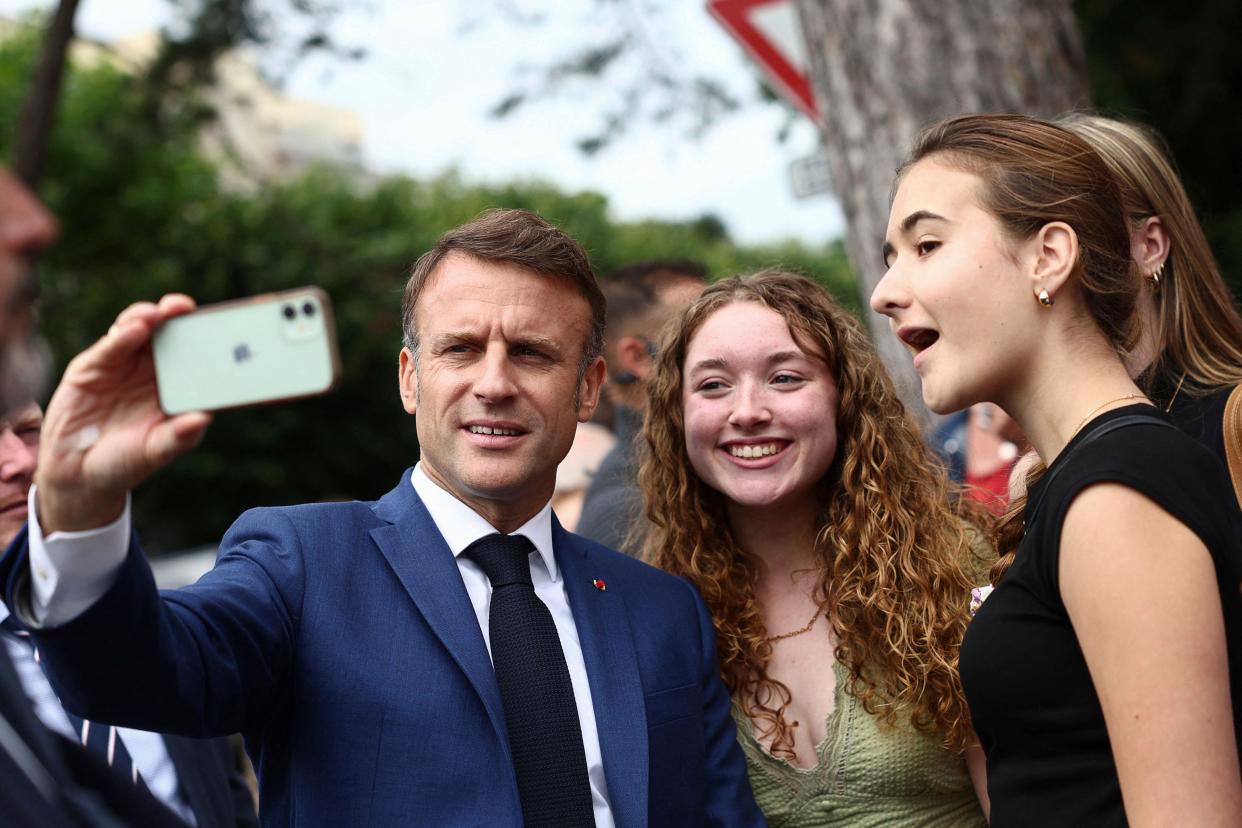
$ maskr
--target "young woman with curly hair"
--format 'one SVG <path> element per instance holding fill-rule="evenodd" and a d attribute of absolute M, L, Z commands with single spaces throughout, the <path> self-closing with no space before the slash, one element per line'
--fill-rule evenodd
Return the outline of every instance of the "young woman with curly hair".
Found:
<path fill-rule="evenodd" d="M 734 698 L 739 731 L 757 800 L 773 826 L 980 826 L 986 824 L 962 754 L 974 742 L 957 672 L 958 647 L 968 623 L 971 589 L 984 581 L 988 552 L 979 553 L 980 538 L 953 506 L 945 475 L 900 401 L 861 325 L 809 278 L 771 271 L 712 284 L 666 329 L 649 395 L 640 478 L 651 528 L 643 546 L 646 559 L 693 582 L 706 600 L 716 624 L 722 675 Z"/>
<path fill-rule="evenodd" d="M 870 300 L 912 352 L 926 402 L 934 412 L 952 411 L 983 400 L 1001 405 L 1019 424 L 1049 468 L 1027 492 L 1021 543 L 1002 558 L 999 580 L 968 629 L 961 650 L 961 672 L 974 726 L 986 754 L 992 826 L 1110 826 L 1237 825 L 1242 803 L 1237 710 L 1242 710 L 1242 563 L 1228 480 L 1213 454 L 1176 428 L 1136 385 L 1123 358 L 1138 342 L 1135 307 L 1139 286 L 1121 192 L 1107 164 L 1079 135 L 1052 124 L 1014 114 L 950 118 L 926 130 L 898 178 L 883 250 L 888 270 Z"/>

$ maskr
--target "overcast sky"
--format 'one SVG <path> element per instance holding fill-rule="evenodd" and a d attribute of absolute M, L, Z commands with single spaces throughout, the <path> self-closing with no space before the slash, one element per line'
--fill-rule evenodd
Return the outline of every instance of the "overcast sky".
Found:
<path fill-rule="evenodd" d="M 591 189 L 607 195 L 616 218 L 690 218 L 709 211 L 721 216 L 737 239 L 751 243 L 793 237 L 817 244 L 840 235 L 844 223 L 836 202 L 825 196 L 799 201 L 790 192 L 788 163 L 815 150 L 815 130 L 799 117 L 784 145 L 776 137 L 787 116 L 779 107 L 757 103 L 757 84 L 742 52 L 706 12 L 703 0 L 624 0 L 605 4 L 594 0 L 505 0 L 468 4 L 445 0 L 371 0 L 369 10 L 353 11 L 337 20 L 331 32 L 343 45 L 365 47 L 368 57 L 355 63 L 319 57 L 303 60 L 285 81 L 288 95 L 350 109 L 363 119 L 365 163 L 378 170 L 428 175 L 456 166 L 469 180 L 500 182 L 522 177 L 549 180 L 568 190 Z M 534 77 L 528 69 L 571 53 L 576 43 L 601 43 L 622 27 L 640 32 L 643 45 L 636 53 L 687 75 L 709 73 L 750 106 L 724 117 L 698 141 L 685 135 L 687 122 L 675 115 L 669 125 L 637 125 L 613 146 L 592 158 L 581 155 L 574 141 L 595 132 L 623 83 L 569 85 L 553 99 L 532 104 L 499 121 L 488 116 L 492 105 Z M 78 16 L 80 34 L 105 41 L 156 28 L 169 21 L 169 0 L 83 0 Z M 0 0 L 0 15 L 51 4 L 26 0 Z M 504 6 L 544 18 L 541 23 L 523 26 L 498 11 Z M 636 58 L 620 66 L 619 80 L 640 73 L 644 62 Z"/>

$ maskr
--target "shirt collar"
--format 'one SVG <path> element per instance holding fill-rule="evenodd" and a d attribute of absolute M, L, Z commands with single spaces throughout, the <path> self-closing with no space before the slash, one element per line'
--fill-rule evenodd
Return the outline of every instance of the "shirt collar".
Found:
<path fill-rule="evenodd" d="M 414 468 L 411 478 L 412 485 L 456 559 L 469 545 L 483 537 L 498 532 L 495 528 L 469 506 L 428 477 L 418 462 Z M 550 499 L 539 512 L 511 534 L 524 536 L 532 542 L 552 581 L 557 581 L 559 576 L 553 550 L 551 524 L 552 509 Z"/>

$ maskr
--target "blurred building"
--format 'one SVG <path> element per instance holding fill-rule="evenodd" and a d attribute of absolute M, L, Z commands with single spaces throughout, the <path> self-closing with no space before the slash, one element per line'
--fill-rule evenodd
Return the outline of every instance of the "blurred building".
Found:
<path fill-rule="evenodd" d="M 349 110 L 294 99 L 284 95 L 265 79 L 254 64 L 238 52 L 223 57 L 217 66 L 217 85 L 207 96 L 217 111 L 217 118 L 203 136 L 206 149 L 220 160 L 226 176 L 239 173 L 241 180 L 229 182 L 241 185 L 296 177 L 314 165 L 325 165 L 362 175 L 364 171 L 361 149 L 363 130 L 361 119 Z"/>
<path fill-rule="evenodd" d="M 363 133 L 361 119 L 351 111 L 288 97 L 265 78 L 255 63 L 242 53 L 235 51 L 223 55 L 216 65 L 216 85 L 204 93 L 207 101 L 216 111 L 216 119 L 203 131 L 203 148 L 220 166 L 223 181 L 229 186 L 247 190 L 266 183 L 296 177 L 314 166 L 326 165 L 365 176 L 361 148 Z M 83 58 L 92 48 L 132 71 L 154 59 L 159 45 L 159 34 L 145 33 L 104 45 L 82 41 Z"/>
<path fill-rule="evenodd" d="M 222 183 L 234 189 L 249 190 L 267 183 L 294 178 L 315 166 L 330 166 L 369 180 L 362 158 L 363 129 L 361 120 L 353 111 L 290 98 L 264 77 L 256 63 L 244 54 L 236 51 L 225 54 L 216 65 L 216 86 L 204 91 L 204 99 L 216 111 L 216 119 L 202 131 L 203 150 L 219 165 Z M 160 35 L 156 33 L 144 33 L 108 43 L 78 38 L 70 49 L 71 61 L 80 66 L 105 63 L 125 72 L 135 72 L 152 61 L 157 53 Z M 0 38 L 18 24 L 0 19 Z"/>

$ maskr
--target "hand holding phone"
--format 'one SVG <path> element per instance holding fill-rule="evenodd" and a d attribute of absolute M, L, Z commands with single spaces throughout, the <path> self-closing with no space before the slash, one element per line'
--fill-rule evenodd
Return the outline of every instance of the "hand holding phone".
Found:
<path fill-rule="evenodd" d="M 199 443 L 212 417 L 206 412 L 193 412 L 169 417 L 159 406 L 151 348 L 153 333 L 172 319 L 195 311 L 194 299 L 182 294 L 167 294 L 157 302 L 138 302 L 124 309 L 106 334 L 70 361 L 45 411 L 36 475 L 38 514 L 44 533 L 88 530 L 106 525 L 122 514 L 128 492 L 156 471 Z"/>
<path fill-rule="evenodd" d="M 331 389 L 340 372 L 328 298 L 320 290 L 308 288 L 196 309 L 193 299 L 181 294 L 168 294 L 156 302 L 137 302 L 120 313 L 108 333 L 70 362 L 45 412 L 36 477 L 39 518 L 44 532 L 92 530 L 110 523 L 122 513 L 128 493 L 150 475 L 199 443 L 211 419 L 210 410 L 305 396 Z"/>
<path fill-rule="evenodd" d="M 206 306 L 193 313 L 172 318 L 156 331 L 152 342 L 160 407 L 168 416 L 193 411 L 209 411 L 297 399 L 330 391 L 339 380 L 340 364 L 330 302 L 323 290 L 307 287 Z"/>

